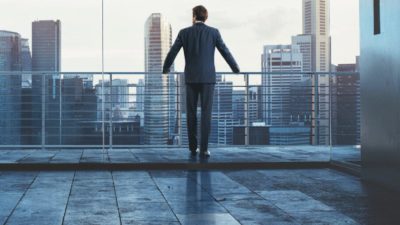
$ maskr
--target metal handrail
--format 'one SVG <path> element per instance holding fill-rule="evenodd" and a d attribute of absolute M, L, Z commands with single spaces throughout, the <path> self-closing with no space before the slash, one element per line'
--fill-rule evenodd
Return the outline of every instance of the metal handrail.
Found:
<path fill-rule="evenodd" d="M 223 87 L 244 88 L 244 94 L 236 94 L 232 93 L 232 96 L 238 95 L 244 97 L 239 102 L 244 104 L 245 109 L 241 110 L 232 109 L 232 113 L 239 112 L 243 112 L 243 120 L 245 127 L 245 145 L 249 145 L 250 110 L 249 106 L 250 102 L 249 94 L 249 88 L 254 87 L 259 87 L 259 84 L 250 84 L 250 77 L 258 75 L 307 75 L 307 77 L 317 79 L 326 75 L 329 80 L 334 76 L 359 75 L 359 72 L 255 72 L 250 71 L 237 73 L 229 72 L 216 72 L 217 75 L 244 76 L 244 85 L 220 85 Z M 315 89 L 315 93 L 296 95 L 303 97 L 309 96 L 315 99 L 302 103 L 289 101 L 285 98 L 278 101 L 282 104 L 300 105 L 312 103 L 317 107 L 301 112 L 312 113 L 312 120 L 318 121 L 329 120 L 329 126 L 325 124 L 311 124 L 310 127 L 315 128 L 322 128 L 329 127 L 329 134 L 319 134 L 322 136 L 329 136 L 331 142 L 332 136 L 331 121 L 333 117 L 331 114 L 331 106 L 326 109 L 319 108 L 317 104 L 330 104 L 335 103 L 335 99 L 332 99 L 331 82 L 328 86 L 324 85 L 312 85 L 305 85 L 295 86 L 298 88 L 310 88 Z M 104 74 L 106 76 L 105 80 L 110 83 L 100 82 L 103 88 L 117 88 L 125 85 L 112 85 L 113 76 L 120 75 L 128 76 L 149 75 L 154 74 L 159 75 L 163 72 L 98 72 L 76 72 L 70 71 L 64 72 L 58 71 L 0 71 L 0 76 L 18 76 L 23 75 L 42 76 L 42 86 L 44 87 L 45 83 L 43 78 L 47 76 L 60 75 L 88 75 L 99 76 Z M 57 110 L 45 109 L 46 105 L 58 105 L 58 102 L 46 102 L 46 92 L 43 87 L 41 93 L 33 93 L 29 95 L 24 94 L 16 95 L 16 97 L 20 96 L 41 97 L 41 103 L 32 102 L 31 105 L 42 105 L 42 110 L 32 110 L 33 113 L 42 112 L 42 142 L 42 146 L 46 146 L 46 141 L 44 137 L 46 133 L 45 128 L 45 121 L 49 121 L 60 120 L 60 125 L 62 112 L 73 113 L 73 109 L 60 109 L 60 119 L 54 118 L 46 118 L 43 112 L 52 113 L 58 112 Z M 181 95 L 179 87 L 184 86 L 177 81 L 175 86 L 177 93 L 155 94 L 151 96 L 166 96 L 176 98 Z M 115 96 L 127 96 L 128 99 L 131 96 L 146 96 L 146 94 L 123 94 L 113 93 L 111 92 L 106 94 L 108 98 Z M 96 109 L 94 110 L 80 110 L 75 112 L 90 112 L 112 115 L 113 110 L 108 111 Z M 290 94 L 284 93 L 280 94 L 262 93 L 259 97 L 290 96 Z M 169 113 L 182 110 L 179 108 L 172 110 L 167 107 L 167 109 L 153 109 L 154 112 L 160 111 Z M 288 85 L 260 85 L 264 88 L 272 87 L 277 88 L 284 88 Z M 109 127 L 113 126 L 113 116 L 109 116 L 109 118 L 101 120 L 107 122 Z M 115 101 L 109 101 L 104 97 L 100 104 L 106 104 L 108 108 Z M 113 129 L 109 129 L 109 146 L 112 147 L 112 143 Z M 267 110 L 263 108 L 258 112 L 276 112 L 280 110 L 273 108 Z M 59 94 L 59 100 L 61 103 L 61 97 L 72 97 L 76 95 L 64 94 Z M 185 72 L 171 72 L 167 75 L 183 75 Z M 321 88 L 329 89 L 328 93 L 321 93 L 317 90 Z M 95 105 L 99 103 L 94 103 L 82 101 L 80 104 L 86 104 Z M 281 115 L 280 119 L 288 120 L 289 117 Z M 358 96 L 357 94 L 349 93 L 344 96 Z M 181 101 L 178 99 L 173 103 L 180 105 Z M 68 121 L 79 121 L 79 117 L 75 119 L 68 119 Z M 6 105 L 13 105 L 19 103 L 7 102 Z M 320 115 L 320 113 L 327 113 L 328 111 L 330 116 Z M 124 109 L 119 109 L 120 112 L 131 111 Z M 8 94 L 0 94 L 0 96 L 13 96 Z M 179 140 L 182 140 L 181 132 L 179 131 Z M 219 103 L 225 103 L 224 99 L 220 99 Z M 65 103 L 66 107 L 75 103 Z M 127 102 L 117 102 L 120 103 L 132 103 L 129 99 Z M 136 101 L 134 102 L 144 104 L 144 101 Z M 267 100 L 264 104 L 274 102 Z M 57 86 L 61 91 L 62 84 Z M 62 124 L 64 129 L 69 126 Z M 226 101 L 226 103 L 233 103 L 233 101 Z M 137 85 L 131 85 L 128 87 L 134 87 Z M 19 112 L 27 112 L 24 109 Z M 183 126 L 179 124 L 179 130 Z M 102 79 L 92 79 L 98 81 Z M 93 89 L 96 84 L 92 84 Z M 329 96 L 329 100 L 324 99 Z M 70 85 L 65 85 L 63 87 L 67 87 Z M 103 126 L 102 131 L 106 128 Z M 61 77 L 55 79 L 63 79 Z M 357 85 L 352 86 L 357 88 Z M 67 78 L 73 78 L 72 76 Z M 178 122 L 181 122 L 179 118 Z"/>
<path fill-rule="evenodd" d="M 248 71 L 250 72 L 241 72 L 237 73 L 231 72 L 216 72 L 217 75 L 254 75 L 269 74 L 273 75 L 286 74 L 291 75 L 289 74 L 298 75 L 327 75 L 331 74 L 338 75 L 352 75 L 359 74 L 359 72 L 320 72 L 316 71 L 310 72 L 268 72 Z M 0 71 L 0 75 L 13 75 L 11 74 L 19 75 L 23 74 L 32 75 L 38 74 L 45 75 L 59 75 L 57 74 L 66 75 L 101 75 L 103 72 L 95 71 L 78 72 L 70 71 L 65 72 L 57 71 Z M 112 75 L 135 75 L 158 74 L 163 74 L 162 71 L 158 72 L 140 72 L 134 71 L 136 72 L 124 71 L 107 71 L 103 73 L 106 75 L 114 74 Z M 178 75 L 186 73 L 181 71 L 179 72 L 170 72 L 166 74 Z"/>

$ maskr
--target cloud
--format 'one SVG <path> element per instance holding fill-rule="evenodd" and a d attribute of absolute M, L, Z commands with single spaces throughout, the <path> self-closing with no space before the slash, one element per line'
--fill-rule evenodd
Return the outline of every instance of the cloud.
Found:
<path fill-rule="evenodd" d="M 213 25 L 214 25 L 220 29 L 228 30 L 233 29 L 237 29 L 241 28 L 246 25 L 247 20 L 242 20 L 236 19 L 234 20 L 226 16 L 227 15 L 223 12 L 219 12 L 212 15 L 212 19 Z"/>
<path fill-rule="evenodd" d="M 301 15 L 298 15 L 298 19 L 296 21 L 296 14 L 298 14 L 298 11 L 286 8 L 278 8 L 274 9 L 267 10 L 260 12 L 249 18 L 248 22 L 257 38 L 261 38 L 263 40 L 267 39 L 270 40 L 281 39 L 288 36 L 295 35 L 301 30 L 301 23 L 297 22 L 301 19 Z"/>
<path fill-rule="evenodd" d="M 239 17 L 233 13 L 224 11 L 223 10 L 214 12 L 209 21 L 211 25 L 216 27 L 229 33 L 231 32 L 253 38 L 260 41 L 271 41 L 288 40 L 291 36 L 299 34 L 302 30 L 301 15 L 301 10 L 284 6 L 278 5 L 274 7 L 270 6 L 267 8 L 261 8 L 252 12 L 247 12 Z"/>

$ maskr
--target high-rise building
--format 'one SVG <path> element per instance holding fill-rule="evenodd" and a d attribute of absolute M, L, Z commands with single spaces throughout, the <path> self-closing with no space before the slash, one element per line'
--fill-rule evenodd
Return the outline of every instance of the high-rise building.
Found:
<path fill-rule="evenodd" d="M 232 105 L 233 115 L 233 119 L 236 124 L 240 125 L 244 125 L 245 117 L 245 90 L 233 90 Z"/>
<path fill-rule="evenodd" d="M 57 81 L 61 67 L 61 24 L 59 20 L 55 21 L 51 20 L 41 20 L 32 22 L 32 70 L 34 71 L 32 75 L 33 111 L 33 127 L 35 139 L 35 144 L 39 144 L 43 142 L 46 144 L 57 144 L 61 143 L 61 138 L 62 132 L 61 128 L 62 124 L 61 105 L 61 98 L 59 94 L 57 98 Z M 47 72 L 45 73 L 38 73 L 38 71 Z"/>
<path fill-rule="evenodd" d="M 312 104 L 313 104 L 311 96 L 312 92 L 312 82 L 310 78 L 306 78 L 299 82 L 292 84 L 290 90 L 290 124 L 293 125 L 304 126 L 311 127 L 312 118 Z"/>
<path fill-rule="evenodd" d="M 300 34 L 302 35 L 293 36 L 292 39 L 292 45 L 296 45 L 300 46 L 300 52 L 302 53 L 303 61 L 303 72 L 312 72 L 313 70 L 313 55 L 314 57 L 313 50 L 313 40 L 312 35 L 306 34 Z"/>
<path fill-rule="evenodd" d="M 113 107 L 125 108 L 125 109 L 129 108 L 129 87 L 128 80 L 124 79 L 113 79 L 112 84 L 111 98 Z"/>
<path fill-rule="evenodd" d="M 113 79 L 111 83 L 108 81 L 100 81 L 96 86 L 96 92 L 98 100 L 97 111 L 97 115 L 98 120 L 102 120 L 102 109 L 103 93 L 104 95 L 104 102 L 105 118 L 109 120 L 111 116 L 114 118 L 117 114 L 121 115 L 116 117 L 121 117 L 122 115 L 120 110 L 128 111 L 129 107 L 129 87 L 127 79 Z M 104 90 L 102 89 L 104 84 Z"/>
<path fill-rule="evenodd" d="M 262 106 L 263 108 L 262 99 L 262 86 L 254 86 L 249 88 L 248 105 L 249 114 L 248 112 L 249 119 L 248 117 L 249 123 L 250 125 L 254 123 L 261 122 L 263 122 L 263 111 Z"/>
<path fill-rule="evenodd" d="M 264 101 L 264 120 L 269 127 L 269 143 L 272 145 L 293 145 L 310 144 L 310 125 L 300 122 L 296 122 L 293 116 L 305 115 L 310 111 L 311 107 L 306 104 L 310 101 L 298 102 L 293 102 L 293 99 L 300 96 L 304 96 L 311 99 L 307 91 L 310 85 L 307 86 L 302 89 L 296 88 L 308 79 L 307 76 L 302 74 L 303 70 L 303 55 L 301 52 L 301 45 L 294 44 L 290 45 L 268 45 L 264 47 L 264 52 L 262 56 L 262 70 L 264 73 L 262 77 L 262 82 Z M 301 107 L 294 109 L 293 104 Z M 293 90 L 297 90 L 295 97 Z M 298 92 L 300 89 L 301 93 Z"/>
<path fill-rule="evenodd" d="M 168 144 L 171 121 L 171 105 L 174 98 L 171 95 L 171 84 L 174 83 L 172 75 L 162 74 L 162 64 L 172 44 L 172 29 L 166 18 L 159 13 L 154 13 L 150 15 L 145 24 L 145 69 L 146 73 L 145 78 L 144 114 L 144 126 L 145 144 L 160 145 Z"/>
<path fill-rule="evenodd" d="M 249 139 L 249 145 L 269 145 L 270 143 L 269 131 L 270 127 L 266 126 L 263 124 L 256 124 L 256 126 L 251 126 L 248 128 L 249 136 L 248 141 Z M 246 127 L 245 126 L 241 126 L 235 125 L 233 128 L 233 145 L 245 145 L 245 141 L 246 137 L 245 132 Z"/>
<path fill-rule="evenodd" d="M 10 74 L 2 74 L 0 77 L 0 139 L 0 145 L 20 144 L 20 138 L 21 132 L 20 119 L 21 89 L 21 74 L 14 73 L 14 71 L 22 71 L 21 60 L 21 37 L 18 33 L 0 30 L 0 72 L 10 71 Z"/>
<path fill-rule="evenodd" d="M 24 71 L 32 71 L 32 58 L 30 49 L 29 44 L 29 40 L 24 38 L 22 38 L 21 41 L 21 54 L 22 70 Z M 32 82 L 32 78 L 30 73 L 25 73 L 25 72 L 22 74 L 22 78 L 23 86 L 25 87 L 29 86 L 31 87 Z"/>
<path fill-rule="evenodd" d="M 82 73 L 79 73 L 75 74 L 65 74 L 63 75 L 63 79 L 80 78 L 82 79 L 84 88 L 93 88 L 93 74 Z"/>
<path fill-rule="evenodd" d="M 356 64 L 338 64 L 336 71 L 349 74 L 338 75 L 332 92 L 334 99 L 332 102 L 332 118 L 333 122 L 332 127 L 332 136 L 334 145 L 355 145 L 360 144 L 360 76 L 359 76 Z"/>
<path fill-rule="evenodd" d="M 55 21 L 51 20 L 41 20 L 32 22 L 32 67 L 34 71 L 41 71 L 56 72 L 60 71 L 61 67 L 61 23 L 59 20 Z"/>
<path fill-rule="evenodd" d="M 62 116 L 61 117 L 62 121 L 61 128 L 61 143 L 70 145 L 75 144 L 75 145 L 82 144 L 84 138 L 87 137 L 87 134 L 83 132 L 82 122 L 92 121 L 96 121 L 96 95 L 94 87 L 85 87 L 84 82 L 84 78 L 74 77 L 72 78 L 65 78 L 61 80 L 56 79 L 57 86 L 62 85 L 61 92 L 62 97 L 61 102 L 62 106 L 61 111 Z M 61 93 L 57 91 L 57 98 Z"/>
<path fill-rule="evenodd" d="M 226 81 L 222 79 L 221 75 L 217 75 L 216 82 L 213 99 L 213 103 L 211 125 L 211 129 L 209 141 L 210 143 L 226 145 L 227 144 L 232 144 L 233 126 L 233 108 L 232 110 L 233 102 L 233 83 L 230 81 Z"/>
<path fill-rule="evenodd" d="M 28 39 L 22 38 L 21 41 L 21 53 L 22 71 L 23 69 L 22 78 L 21 103 L 21 121 L 20 119 L 21 127 L 21 145 L 28 145 L 32 144 L 33 136 L 33 131 L 32 127 L 33 123 L 32 116 L 32 74 L 31 75 L 32 67 L 32 58 Z"/>
<path fill-rule="evenodd" d="M 143 79 L 139 79 L 139 80 L 136 87 L 136 111 L 141 112 L 145 111 L 144 110 L 144 98 L 145 88 L 144 81 Z"/>
<path fill-rule="evenodd" d="M 213 112 L 212 114 L 211 127 L 209 142 L 213 144 L 224 145 L 231 145 L 233 142 L 233 126 L 234 128 L 233 113 L 231 112 Z"/>
<path fill-rule="evenodd" d="M 303 75 L 301 73 L 297 74 L 292 74 L 296 72 L 302 72 L 302 62 L 303 58 L 298 45 L 265 45 L 262 57 L 262 78 L 263 94 L 264 98 L 263 103 L 265 104 L 264 109 L 264 120 L 268 126 L 287 126 L 290 121 L 290 90 L 292 84 L 299 82 L 303 79 Z M 278 74 L 270 73 L 272 72 L 281 72 Z M 288 74 L 284 74 L 284 72 L 288 72 Z"/>
<path fill-rule="evenodd" d="M 303 34 L 307 35 L 311 35 L 312 43 L 312 72 L 329 72 L 331 64 L 331 49 L 330 26 L 330 0 L 303 0 Z M 313 118 L 314 118 L 313 125 L 313 144 L 323 144 L 321 145 L 329 144 L 329 106 L 330 108 L 329 99 L 329 75 L 318 75 L 313 81 L 313 86 L 319 88 L 313 90 L 313 96 L 317 96 L 315 101 Z"/>

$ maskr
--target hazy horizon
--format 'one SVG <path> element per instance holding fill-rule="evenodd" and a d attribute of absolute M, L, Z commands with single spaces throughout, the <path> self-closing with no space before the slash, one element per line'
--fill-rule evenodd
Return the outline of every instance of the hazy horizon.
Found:
<path fill-rule="evenodd" d="M 227 45 L 234 55 L 243 71 L 261 71 L 261 54 L 264 45 L 275 44 L 289 44 L 292 35 L 302 34 L 302 15 L 301 0 L 254 0 L 250 1 L 234 0 L 205 1 L 191 0 L 174 0 L 166 1 L 154 0 L 140 1 L 118 0 L 114 1 L 105 0 L 105 71 L 144 71 L 144 25 L 145 21 L 151 13 L 162 13 L 172 25 L 173 35 L 173 42 L 180 29 L 191 25 L 191 10 L 194 5 L 202 4 L 208 8 L 210 16 L 207 24 L 216 27 L 220 30 Z M 85 0 L 84 2 L 75 0 L 0 0 L 0 8 L 5 9 L 0 16 L 0 30 L 7 30 L 20 33 L 24 38 L 31 39 L 31 23 L 36 20 L 61 20 L 62 48 L 62 71 L 101 71 L 101 0 Z M 359 54 L 359 23 L 358 0 L 331 0 L 332 63 L 355 63 L 355 56 Z M 217 52 L 217 71 L 229 71 L 229 68 Z M 178 71 L 183 70 L 184 60 L 182 50 L 176 60 L 175 66 Z"/>

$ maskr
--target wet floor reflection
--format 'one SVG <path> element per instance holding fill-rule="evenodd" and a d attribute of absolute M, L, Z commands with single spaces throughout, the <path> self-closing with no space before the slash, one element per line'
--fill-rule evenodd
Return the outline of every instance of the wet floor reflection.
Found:
<path fill-rule="evenodd" d="M 185 205 L 188 216 L 186 219 L 185 224 L 204 224 L 205 221 L 209 225 L 218 224 L 213 214 L 208 207 L 215 203 L 211 197 L 209 193 L 213 192 L 212 191 L 212 185 L 210 177 L 210 172 L 207 170 L 189 170 L 187 174 L 186 185 L 186 200 Z M 207 163 L 207 159 L 203 159 L 195 157 L 190 157 L 189 161 L 193 163 L 199 162 L 202 163 Z"/>

